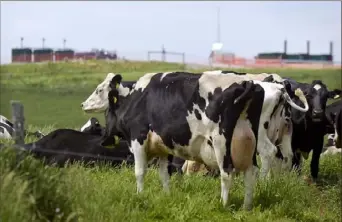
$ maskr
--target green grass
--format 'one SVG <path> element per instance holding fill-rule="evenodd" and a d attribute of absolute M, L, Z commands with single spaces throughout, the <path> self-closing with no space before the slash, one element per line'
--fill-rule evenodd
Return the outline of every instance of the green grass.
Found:
<path fill-rule="evenodd" d="M 117 169 L 101 164 L 94 168 L 89 168 L 80 163 L 61 168 L 46 165 L 30 156 L 17 163 L 15 154 L 10 150 L 0 151 L 0 221 L 152 221 L 316 221 L 341 221 L 342 156 L 327 156 L 321 159 L 319 176 L 321 181 L 316 185 L 307 185 L 303 180 L 292 173 L 286 173 L 268 181 L 258 181 L 255 193 L 253 212 L 246 212 L 240 209 L 243 202 L 243 182 L 241 176 L 236 179 L 230 194 L 229 207 L 223 208 L 219 202 L 220 190 L 219 179 L 198 176 L 184 177 L 180 181 L 173 177 L 171 183 L 171 195 L 166 195 L 162 190 L 157 171 L 150 168 L 146 177 L 144 193 L 137 196 L 135 192 L 135 179 L 132 167 Z M 182 65 L 156 62 L 151 63 L 133 62 L 116 62 L 112 63 L 91 61 L 83 64 L 75 63 L 12 65 L 1 66 L 1 80 L 0 113 L 11 118 L 10 100 L 20 100 L 24 105 L 26 128 L 31 131 L 38 129 L 46 133 L 58 128 L 72 128 L 77 129 L 91 116 L 97 116 L 103 124 L 103 114 L 85 115 L 80 108 L 80 103 L 86 99 L 108 72 L 121 73 L 125 80 L 133 80 L 147 72 L 184 70 Z M 284 76 L 292 77 L 300 81 L 309 82 L 315 79 L 322 79 L 330 89 L 341 88 L 341 70 L 280 70 L 244 70 L 253 73 L 265 71 L 278 73 Z M 309 175 L 309 159 L 304 164 L 304 175 Z M 25 142 L 30 142 L 36 139 L 27 137 Z M 14 141 L 0 141 L 2 143 L 10 144 Z"/>

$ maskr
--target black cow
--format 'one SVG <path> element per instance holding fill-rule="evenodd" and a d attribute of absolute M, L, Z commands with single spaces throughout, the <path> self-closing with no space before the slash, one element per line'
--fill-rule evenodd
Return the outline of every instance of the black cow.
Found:
<path fill-rule="evenodd" d="M 21 145 L 25 150 L 29 151 L 38 158 L 46 158 L 49 163 L 56 163 L 59 165 L 64 165 L 68 160 L 71 162 L 83 160 L 86 163 L 95 162 L 103 160 L 107 161 L 113 165 L 119 165 L 126 161 L 128 165 L 134 163 L 133 155 L 130 152 L 126 141 L 115 141 L 115 137 L 112 138 L 112 144 L 116 144 L 115 147 L 109 148 L 101 146 L 102 136 L 100 135 L 93 135 L 90 133 L 82 132 L 70 129 L 58 129 L 51 132 L 36 142 Z"/>
<path fill-rule="evenodd" d="M 337 148 L 341 148 L 341 135 L 342 121 L 341 116 L 342 104 L 342 100 L 339 100 L 331 104 L 326 107 L 326 116 L 329 122 L 327 129 L 327 133 L 329 133 L 330 134 L 328 139 L 333 140 L 333 144 L 331 145 L 335 145 Z"/>
<path fill-rule="evenodd" d="M 310 166 L 312 179 L 315 181 L 318 176 L 320 155 L 322 151 L 324 140 L 324 136 L 326 133 L 326 126 L 328 123 L 325 113 L 327 100 L 330 99 L 336 98 L 341 94 L 341 90 L 337 89 L 329 91 L 326 85 L 320 80 L 315 80 L 310 83 L 301 83 L 289 78 L 283 78 L 288 80 L 293 91 L 299 88 L 304 92 L 309 105 L 309 111 L 305 113 L 299 112 L 292 108 L 293 135 L 292 136 L 292 148 L 294 153 L 293 166 L 300 171 L 301 159 L 302 153 L 306 160 L 310 151 L 313 150 L 312 157 Z M 302 104 L 294 97 L 293 92 L 290 95 L 298 105 Z"/>

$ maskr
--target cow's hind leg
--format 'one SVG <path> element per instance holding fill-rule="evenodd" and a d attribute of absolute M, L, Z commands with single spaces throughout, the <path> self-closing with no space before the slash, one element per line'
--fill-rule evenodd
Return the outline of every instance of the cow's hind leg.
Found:
<path fill-rule="evenodd" d="M 220 149 L 215 149 L 215 153 L 218 165 L 220 171 L 221 181 L 221 198 L 220 200 L 225 208 L 228 202 L 229 192 L 230 188 L 231 188 L 234 177 L 234 173 L 233 172 L 229 172 L 224 169 L 224 158 L 225 156 Z M 215 146 L 218 147 L 220 146 Z"/>
<path fill-rule="evenodd" d="M 233 172 L 229 173 L 228 173 L 223 170 L 222 172 L 220 169 L 221 177 L 221 199 L 223 206 L 226 206 L 228 202 L 229 192 L 233 182 L 234 176 Z"/>
<path fill-rule="evenodd" d="M 244 172 L 245 196 L 244 199 L 244 209 L 248 210 L 252 210 L 253 195 L 256 182 L 259 170 L 258 166 L 252 165 Z"/>
<path fill-rule="evenodd" d="M 131 142 L 131 149 L 134 155 L 135 167 L 135 173 L 137 184 L 137 193 L 139 193 L 143 190 L 144 186 L 144 177 L 146 173 L 147 167 L 147 159 L 146 152 L 144 148 L 138 141 L 139 140 L 134 140 L 132 141 Z"/>
<path fill-rule="evenodd" d="M 169 192 L 169 180 L 170 176 L 168 170 L 168 158 L 166 157 L 160 157 L 159 162 L 159 175 L 162 183 L 163 189 L 167 192 Z"/>

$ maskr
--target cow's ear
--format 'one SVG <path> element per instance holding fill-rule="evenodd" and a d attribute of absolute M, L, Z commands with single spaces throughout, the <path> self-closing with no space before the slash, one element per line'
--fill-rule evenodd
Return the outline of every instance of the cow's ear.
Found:
<path fill-rule="evenodd" d="M 116 74 L 112 79 L 110 83 L 110 88 L 113 89 L 117 89 L 119 86 L 122 80 L 122 78 L 121 74 Z"/>
<path fill-rule="evenodd" d="M 338 89 L 334 89 L 333 91 L 329 91 L 328 93 L 328 97 L 331 99 L 337 99 L 341 97 L 342 91 L 342 90 Z"/>
<path fill-rule="evenodd" d="M 113 110 L 115 110 L 117 108 L 119 99 L 119 95 L 118 90 L 114 89 L 114 90 L 109 91 L 108 96 L 109 108 Z"/>

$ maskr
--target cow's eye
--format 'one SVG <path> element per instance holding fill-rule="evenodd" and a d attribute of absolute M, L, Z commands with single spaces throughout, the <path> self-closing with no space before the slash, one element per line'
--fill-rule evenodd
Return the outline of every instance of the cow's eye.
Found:
<path fill-rule="evenodd" d="M 100 89 L 99 92 L 100 93 L 104 90 Z"/>

